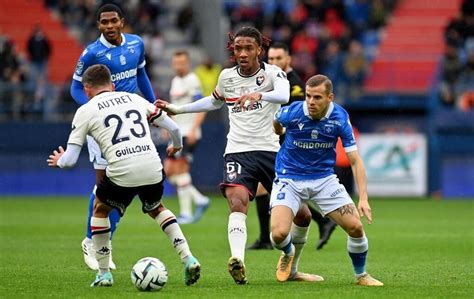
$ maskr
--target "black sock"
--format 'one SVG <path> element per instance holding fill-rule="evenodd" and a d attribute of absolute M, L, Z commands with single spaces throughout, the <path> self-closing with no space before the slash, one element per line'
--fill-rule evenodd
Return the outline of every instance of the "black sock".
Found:
<path fill-rule="evenodd" d="M 314 208 L 310 205 L 308 203 L 308 206 L 310 210 L 312 215 L 312 219 L 317 223 L 319 227 L 322 227 L 327 221 L 327 219 L 321 215 L 319 211 Z"/>
<path fill-rule="evenodd" d="M 259 236 L 260 241 L 265 242 L 270 242 L 270 237 L 269 224 L 270 220 L 269 207 L 270 198 L 268 194 L 264 195 L 258 196 L 255 199 L 257 208 L 257 212 L 259 221 L 260 229 L 260 238 Z"/>

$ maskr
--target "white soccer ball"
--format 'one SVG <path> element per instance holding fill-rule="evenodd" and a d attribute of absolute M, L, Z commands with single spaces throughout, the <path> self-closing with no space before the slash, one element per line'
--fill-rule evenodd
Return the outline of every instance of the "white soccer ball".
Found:
<path fill-rule="evenodd" d="M 143 291 L 158 291 L 162 289 L 166 283 L 168 279 L 168 273 L 165 265 L 159 259 L 151 257 L 146 257 L 139 260 L 133 267 L 131 273 L 131 278 L 132 282 L 138 290 Z"/>

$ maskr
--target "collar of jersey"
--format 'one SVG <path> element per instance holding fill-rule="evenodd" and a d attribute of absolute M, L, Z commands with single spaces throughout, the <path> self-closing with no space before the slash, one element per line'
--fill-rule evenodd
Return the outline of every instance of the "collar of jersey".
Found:
<path fill-rule="evenodd" d="M 103 34 L 102 33 L 99 39 L 102 44 L 108 48 L 110 48 L 117 47 L 117 46 L 112 44 L 106 40 Z M 122 46 L 126 43 L 125 36 L 124 34 L 121 34 L 122 40 L 122 42 L 120 46 Z"/>
<path fill-rule="evenodd" d="M 261 69 L 265 69 L 264 63 L 262 62 L 261 61 L 260 66 L 253 74 L 249 75 L 243 75 L 240 71 L 240 67 L 238 65 L 236 66 L 237 72 L 241 77 L 251 77 L 256 75 Z"/>
<path fill-rule="evenodd" d="M 329 105 L 329 107 L 326 114 L 320 121 L 327 119 L 328 119 L 334 109 L 334 104 L 332 101 Z M 309 114 L 309 112 L 306 101 L 305 101 L 303 106 L 303 110 L 305 115 L 306 116 L 311 119 L 312 119 Z"/>

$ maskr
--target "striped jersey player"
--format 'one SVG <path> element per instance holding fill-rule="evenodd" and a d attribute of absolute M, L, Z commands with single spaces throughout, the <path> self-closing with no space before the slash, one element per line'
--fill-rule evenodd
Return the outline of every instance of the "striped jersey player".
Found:
<path fill-rule="evenodd" d="M 212 95 L 199 100 L 193 103 L 180 106 L 158 100 L 157 106 L 173 114 L 198 112 L 214 110 L 226 105 L 228 110 L 230 128 L 227 137 L 227 143 L 224 156 L 223 180 L 220 186 L 223 194 L 228 200 L 230 211 L 227 231 L 231 254 L 227 265 L 229 273 L 237 284 L 247 284 L 247 278 L 244 259 L 247 236 L 246 220 L 249 202 L 254 198 L 259 181 L 269 192 L 275 175 L 274 168 L 276 154 L 279 149 L 279 138 L 273 132 L 272 123 L 274 115 L 281 105 L 288 102 L 290 95 L 290 88 L 285 72 L 278 67 L 267 64 L 261 61 L 264 53 L 264 46 L 268 46 L 268 40 L 262 37 L 261 33 L 254 27 L 242 27 L 236 32 L 235 36 L 229 35 L 228 49 L 232 51 L 232 55 L 237 63 L 235 67 L 224 69 L 219 76 L 218 83 Z"/>

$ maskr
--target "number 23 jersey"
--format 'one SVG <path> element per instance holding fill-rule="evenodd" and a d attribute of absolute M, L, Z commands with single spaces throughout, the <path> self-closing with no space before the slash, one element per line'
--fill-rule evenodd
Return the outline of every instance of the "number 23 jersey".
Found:
<path fill-rule="evenodd" d="M 77 110 L 73 120 L 71 133 L 67 144 L 83 145 L 87 134 L 91 135 L 97 142 L 109 165 L 106 169 L 107 176 L 117 185 L 125 187 L 131 187 L 154 184 L 162 180 L 162 163 L 151 138 L 150 131 L 147 119 L 153 120 L 166 114 L 138 95 L 124 92 L 105 92 L 97 95 Z"/>

